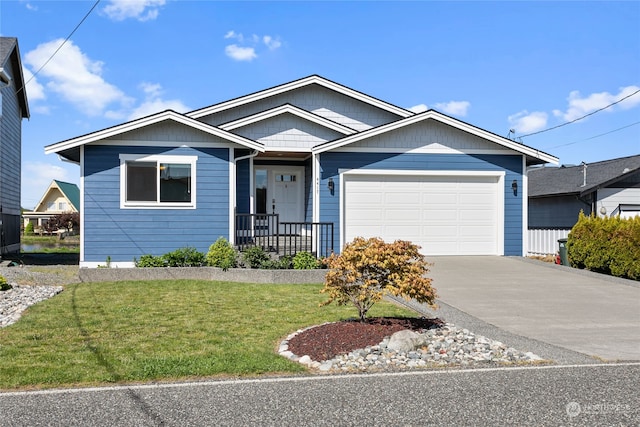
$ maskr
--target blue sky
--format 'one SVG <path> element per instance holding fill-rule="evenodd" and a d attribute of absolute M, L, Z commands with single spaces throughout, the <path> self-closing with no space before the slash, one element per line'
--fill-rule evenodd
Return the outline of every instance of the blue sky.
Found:
<path fill-rule="evenodd" d="M 32 209 L 53 178 L 79 184 L 79 167 L 44 154 L 44 146 L 170 108 L 183 113 L 313 74 L 317 74 L 396 105 L 418 111 L 430 107 L 505 137 L 513 129 L 515 138 L 566 123 L 607 106 L 640 89 L 640 2 L 231 2 L 164 0 L 102 0 L 69 40 L 26 86 L 32 118 L 23 122 L 22 206 Z M 640 92 L 607 109 L 557 129 L 522 138 L 520 142 L 559 157 L 565 165 L 640 154 Z M 93 6 L 94 1 L 4 0 L 0 4 L 0 35 L 18 38 L 26 79 L 36 73 Z"/>

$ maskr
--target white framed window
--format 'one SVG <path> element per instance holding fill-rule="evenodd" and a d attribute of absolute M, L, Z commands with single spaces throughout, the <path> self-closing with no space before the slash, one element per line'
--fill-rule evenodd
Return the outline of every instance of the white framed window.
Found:
<path fill-rule="evenodd" d="M 60 201 L 62 202 L 58 202 L 58 210 L 61 211 L 65 211 L 69 208 L 67 208 L 67 203 L 64 201 Z"/>
<path fill-rule="evenodd" d="M 120 154 L 120 194 L 121 208 L 147 208 L 154 209 L 174 208 L 195 209 L 196 205 L 196 168 L 197 156 L 163 155 L 150 155 Z"/>

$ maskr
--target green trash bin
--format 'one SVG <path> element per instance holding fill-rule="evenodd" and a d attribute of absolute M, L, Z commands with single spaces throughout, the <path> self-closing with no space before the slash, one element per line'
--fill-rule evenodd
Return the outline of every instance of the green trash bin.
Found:
<path fill-rule="evenodd" d="M 559 246 L 559 253 L 560 257 L 561 265 L 568 266 L 570 266 L 567 253 L 567 243 L 568 239 L 567 238 L 563 238 L 558 240 Z"/>

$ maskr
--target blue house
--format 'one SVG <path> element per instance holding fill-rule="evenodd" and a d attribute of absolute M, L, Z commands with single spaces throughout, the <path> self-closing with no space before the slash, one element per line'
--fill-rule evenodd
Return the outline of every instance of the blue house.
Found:
<path fill-rule="evenodd" d="M 3 254 L 20 252 L 21 208 L 21 153 L 22 119 L 29 118 L 29 111 L 17 39 L 13 37 L 0 37 L 0 259 Z"/>
<path fill-rule="evenodd" d="M 527 166 L 559 162 L 555 157 L 432 110 L 417 114 L 324 78 L 314 75 L 184 114 L 170 110 L 47 146 L 45 153 L 55 153 L 81 166 L 81 267 L 96 267 L 109 257 L 113 266 L 131 266 L 142 254 L 162 254 L 188 245 L 204 252 L 220 235 L 239 246 L 258 244 L 278 251 L 296 245 L 319 255 L 337 251 L 356 236 L 411 240 L 421 246 L 424 255 L 522 255 L 526 249 L 527 213 Z"/>

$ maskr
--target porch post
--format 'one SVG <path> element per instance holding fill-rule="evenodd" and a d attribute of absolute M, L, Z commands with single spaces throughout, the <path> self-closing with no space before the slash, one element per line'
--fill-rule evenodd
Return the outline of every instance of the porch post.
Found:
<path fill-rule="evenodd" d="M 228 239 L 231 245 L 235 245 L 235 224 L 236 202 L 236 187 L 235 183 L 236 169 L 236 161 L 235 157 L 234 148 L 230 147 L 229 150 L 229 239 Z"/>

